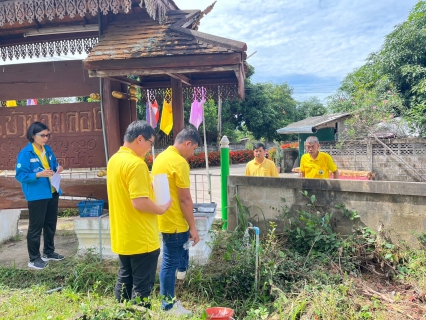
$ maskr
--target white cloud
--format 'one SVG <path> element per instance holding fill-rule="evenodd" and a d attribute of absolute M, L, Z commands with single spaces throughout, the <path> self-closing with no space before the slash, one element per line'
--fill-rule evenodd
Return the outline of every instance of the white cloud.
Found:
<path fill-rule="evenodd" d="M 418 0 L 314 0 L 218 0 L 213 10 L 201 20 L 200 31 L 245 42 L 248 46 L 248 54 L 258 51 L 248 61 L 255 69 L 254 81 L 282 83 L 286 82 L 295 89 L 295 98 L 302 100 L 313 95 L 323 98 L 335 92 L 346 74 L 361 66 L 370 53 L 379 50 L 384 40 L 384 36 L 391 32 L 395 26 L 407 18 L 409 10 L 416 4 Z M 180 9 L 205 9 L 215 0 L 174 0 Z M 0 61 L 0 65 L 15 63 L 35 62 L 33 60 L 4 61 Z M 83 59 L 84 57 L 70 55 L 56 59 Z M 39 61 L 52 60 L 52 58 L 40 58 Z"/>
<path fill-rule="evenodd" d="M 213 10 L 201 20 L 200 31 L 245 42 L 248 46 L 248 55 L 257 50 L 257 53 L 247 61 L 256 68 L 255 81 L 287 82 L 295 88 L 295 95 L 302 99 L 308 95 L 326 96 L 334 92 L 345 75 L 362 65 L 369 54 L 380 49 L 386 35 L 392 31 L 395 25 L 403 22 L 407 17 L 410 9 L 416 4 L 418 0 L 380 0 L 376 1 L 366 0 L 292 0 L 218 0 Z M 181 9 L 194 9 L 194 3 L 202 11 L 215 0 L 174 0 Z M 321 89 L 321 82 L 325 83 Z"/>

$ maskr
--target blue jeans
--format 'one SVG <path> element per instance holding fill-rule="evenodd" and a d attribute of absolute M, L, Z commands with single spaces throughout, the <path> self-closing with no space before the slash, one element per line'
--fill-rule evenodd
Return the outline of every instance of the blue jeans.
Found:
<path fill-rule="evenodd" d="M 177 270 L 182 272 L 187 270 L 189 259 L 189 250 L 184 250 L 183 245 L 189 240 L 189 229 L 187 232 L 168 234 L 170 233 L 162 233 L 163 249 L 163 255 L 160 273 L 160 294 L 165 297 L 162 303 L 162 310 L 170 310 L 173 306 L 173 300 L 175 296 L 175 290 L 176 272 Z"/>

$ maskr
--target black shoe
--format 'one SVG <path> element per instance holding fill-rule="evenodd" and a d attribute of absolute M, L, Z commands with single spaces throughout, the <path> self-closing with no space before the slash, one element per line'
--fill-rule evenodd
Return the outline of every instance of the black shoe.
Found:
<path fill-rule="evenodd" d="M 36 270 L 41 270 L 47 267 L 48 263 L 44 261 L 39 257 L 34 260 L 29 262 L 28 265 L 29 268 L 38 269 Z"/>
<path fill-rule="evenodd" d="M 44 254 L 41 258 L 42 260 L 46 262 L 47 261 L 59 261 L 64 259 L 65 258 L 64 256 L 59 254 L 55 252 L 48 254 Z"/>

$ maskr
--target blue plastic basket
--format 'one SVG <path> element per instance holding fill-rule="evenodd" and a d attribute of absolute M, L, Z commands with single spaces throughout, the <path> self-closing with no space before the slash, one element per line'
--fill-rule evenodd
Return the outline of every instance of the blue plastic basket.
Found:
<path fill-rule="evenodd" d="M 79 202 L 77 206 L 78 206 L 80 217 L 98 217 L 102 215 L 104 205 L 105 201 L 103 200 L 86 200 Z"/>

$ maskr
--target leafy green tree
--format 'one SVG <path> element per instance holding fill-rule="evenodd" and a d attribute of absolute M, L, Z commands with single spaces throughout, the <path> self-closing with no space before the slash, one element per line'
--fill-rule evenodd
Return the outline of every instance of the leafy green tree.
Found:
<path fill-rule="evenodd" d="M 426 71 L 426 32 L 426 1 L 418 1 L 411 11 L 407 20 L 396 27 L 391 33 L 386 36 L 384 44 L 378 52 L 373 53 L 369 56 L 365 65 L 346 76 L 338 92 L 329 99 L 329 108 L 334 111 L 349 111 L 354 109 L 352 104 L 361 109 L 367 100 L 361 97 L 364 94 L 376 102 L 389 91 L 394 92 L 402 99 L 400 105 L 394 110 L 395 116 L 403 115 L 413 130 L 419 132 L 422 136 L 426 136 L 426 83 L 425 79 Z M 401 106 L 406 106 L 407 110 L 404 114 L 400 111 L 405 109 Z"/>
<path fill-rule="evenodd" d="M 326 115 L 328 110 L 321 101 L 316 97 L 312 97 L 308 99 L 297 104 L 297 121 L 298 121 L 311 117 Z"/>
<path fill-rule="evenodd" d="M 223 105 L 223 123 L 231 122 L 237 130 L 242 130 L 244 126 L 248 131 L 252 133 L 255 139 L 259 139 L 264 138 L 270 141 L 281 138 L 275 131 L 293 122 L 297 114 L 296 109 L 297 103 L 291 96 L 293 89 L 286 83 L 279 84 L 265 83 L 257 83 L 255 84 L 251 82 L 251 77 L 254 73 L 254 68 L 249 65 L 249 71 L 245 83 L 245 100 L 241 101 L 226 101 Z"/>

